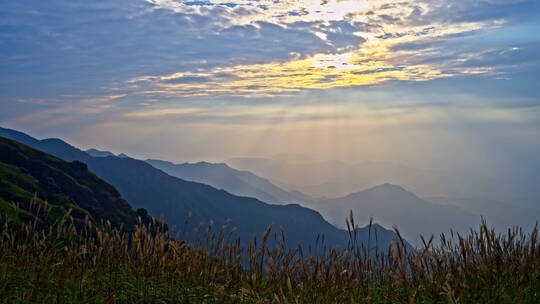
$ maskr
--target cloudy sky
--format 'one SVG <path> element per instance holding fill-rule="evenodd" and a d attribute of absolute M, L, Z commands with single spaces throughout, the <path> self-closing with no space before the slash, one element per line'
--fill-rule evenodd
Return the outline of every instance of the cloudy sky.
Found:
<path fill-rule="evenodd" d="M 464 168 L 494 173 L 526 171 L 534 175 L 540 167 L 540 0 L 320 0 L 316 1 L 274 0 L 187 1 L 179 0 L 21 0 L 4 2 L 0 7 L 0 125 L 28 132 L 37 137 L 60 137 L 83 148 L 93 147 L 127 153 L 137 157 L 158 157 L 175 161 L 222 160 L 237 156 L 305 155 L 317 159 L 337 159 L 355 163 L 366 160 L 396 162 L 410 165 L 443 168 Z"/>

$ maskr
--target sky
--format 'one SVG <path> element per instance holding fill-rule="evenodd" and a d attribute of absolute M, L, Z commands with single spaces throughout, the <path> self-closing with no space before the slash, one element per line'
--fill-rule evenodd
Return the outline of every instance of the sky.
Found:
<path fill-rule="evenodd" d="M 240 156 L 273 157 L 277 155 L 297 155 L 314 159 L 341 160 L 353 163 L 364 161 L 386 161 L 421 167 L 479 172 L 488 175 L 504 174 L 537 179 L 540 167 L 540 0 L 321 0 L 317 1 L 273 0 L 188 1 L 180 0 L 22 0 L 4 2 L 0 7 L 0 125 L 24 131 L 36 137 L 60 137 L 82 148 L 99 148 L 143 158 L 150 157 L 179 161 L 221 161 Z"/>

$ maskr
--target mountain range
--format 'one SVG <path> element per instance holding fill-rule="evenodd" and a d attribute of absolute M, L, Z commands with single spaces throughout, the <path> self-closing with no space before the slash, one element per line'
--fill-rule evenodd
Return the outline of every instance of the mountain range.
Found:
<path fill-rule="evenodd" d="M 537 204 L 540 191 L 537 185 L 538 178 L 512 176 L 505 174 L 491 174 L 480 171 L 468 172 L 466 168 L 447 168 L 443 170 L 432 169 L 425 163 L 422 168 L 389 162 L 367 162 L 352 163 L 336 160 L 318 161 L 300 157 L 277 159 L 245 157 L 229 159 L 225 162 L 233 168 L 240 170 L 246 170 L 269 179 L 273 183 L 289 191 L 297 190 L 312 197 L 338 198 L 356 192 L 360 189 L 367 189 L 381 184 L 388 183 L 400 185 L 423 197 L 481 197 L 490 200 L 514 201 L 524 204 L 526 200 L 534 200 Z M 504 168 L 499 170 L 505 172 Z"/>
<path fill-rule="evenodd" d="M 324 235 L 328 245 L 345 247 L 348 241 L 348 235 L 346 231 L 337 228 L 325 221 L 319 213 L 296 204 L 284 205 L 271 205 L 254 198 L 236 196 L 225 191 L 200 183 L 188 181 L 169 175 L 145 162 L 127 157 L 121 157 L 109 155 L 105 157 L 93 157 L 89 154 L 74 147 L 59 139 L 49 139 L 39 140 L 18 131 L 0 128 L 0 136 L 9 138 L 51 154 L 67 161 L 79 161 L 85 163 L 90 170 L 118 189 L 119 193 L 136 208 L 145 208 L 152 216 L 161 217 L 170 226 L 189 231 L 198 226 L 200 222 L 212 222 L 218 227 L 230 220 L 230 226 L 237 228 L 237 234 L 244 242 L 254 235 L 261 233 L 271 224 L 284 229 L 287 237 L 287 245 L 295 246 L 299 243 L 313 243 L 319 233 Z M 371 233 L 377 233 L 378 243 L 373 245 L 385 249 L 395 236 L 393 232 L 377 225 L 372 228 Z M 359 241 L 367 241 L 369 228 L 365 227 L 358 230 Z M 191 220 L 185 225 L 185 218 L 191 214 Z"/>
<path fill-rule="evenodd" d="M 345 228 L 345 220 L 351 210 L 359 223 L 368 223 L 371 216 L 388 227 L 397 226 L 406 238 L 419 245 L 421 244 L 420 235 L 429 236 L 452 230 L 457 232 L 464 233 L 480 224 L 482 217 L 487 218 L 490 224 L 500 228 L 504 220 L 488 216 L 489 204 L 484 204 L 483 208 L 468 210 L 467 205 L 446 204 L 440 203 L 441 198 L 434 204 L 429 200 L 421 198 L 399 186 L 388 184 L 383 184 L 336 199 L 314 199 L 300 193 L 296 196 L 276 186 L 266 179 L 260 177 L 248 171 L 240 171 L 232 168 L 225 164 L 204 162 L 176 164 L 170 162 L 158 160 L 145 160 L 151 165 L 171 175 L 187 180 L 201 182 L 226 191 L 236 195 L 254 197 L 269 203 L 278 204 L 288 201 L 295 201 L 320 212 L 326 220 L 338 227 Z"/>
<path fill-rule="evenodd" d="M 278 187 L 266 179 L 247 171 L 236 170 L 223 163 L 212 163 L 204 162 L 176 164 L 167 161 L 147 159 L 146 162 L 170 175 L 186 180 L 207 184 L 216 188 L 225 190 L 233 195 L 253 197 L 265 202 L 273 204 L 298 203 L 309 202 L 311 198 L 299 192 L 289 192 Z"/>
<path fill-rule="evenodd" d="M 239 196 L 244 196 L 256 198 L 267 203 L 276 204 L 299 203 L 311 201 L 312 198 L 298 191 L 286 191 L 270 182 L 269 180 L 258 176 L 248 171 L 243 171 L 234 169 L 224 163 L 211 163 L 207 162 L 187 163 L 181 163 L 177 164 L 167 161 L 152 159 L 144 160 L 154 167 L 163 171 L 170 175 L 184 180 L 202 183 L 209 185 L 218 189 L 222 189 L 232 194 Z M 94 157 L 105 157 L 110 156 L 127 157 L 124 153 L 117 155 L 111 152 L 94 149 L 88 149 L 85 152 Z"/>
<path fill-rule="evenodd" d="M 151 215 L 158 217 L 162 215 L 171 226 L 184 226 L 183 220 L 187 214 L 192 214 L 191 225 L 183 228 L 191 230 L 200 222 L 214 221 L 218 226 L 230 218 L 238 229 L 238 235 L 245 240 L 251 237 L 255 231 L 260 232 L 271 223 L 288 228 L 291 244 L 308 239 L 317 233 L 323 233 L 336 244 L 343 246 L 346 242 L 344 237 L 345 219 L 352 210 L 358 223 L 366 224 L 372 215 L 376 222 L 387 227 L 397 226 L 406 239 L 415 244 L 420 245 L 419 235 L 429 236 L 451 231 L 465 233 L 479 225 L 482 218 L 487 220 L 488 224 L 501 231 L 518 224 L 527 228 L 532 227 L 540 218 L 540 209 L 531 207 L 482 198 L 445 197 L 441 196 L 422 198 L 402 187 L 387 183 L 334 198 L 314 198 L 299 192 L 285 190 L 279 186 L 286 183 L 274 182 L 245 170 L 237 170 L 224 163 L 175 163 L 159 160 L 136 160 L 125 155 L 92 149 L 82 151 L 58 139 L 37 140 L 23 133 L 7 129 L 0 129 L 0 134 L 20 141 L 69 161 L 78 160 L 88 164 L 89 168 L 116 188 L 134 207 L 148 209 Z M 259 164 L 259 169 L 277 164 L 271 160 L 250 159 Z M 319 173 L 330 172 L 328 167 L 332 164 L 338 167 L 344 166 L 343 162 L 328 162 L 319 169 Z M 314 227 L 315 233 L 309 231 L 310 227 Z M 323 186 L 316 190 L 324 192 Z M 294 202 L 301 205 L 286 205 Z M 312 181 L 321 178 L 313 176 Z M 287 216 L 295 213 L 295 217 Z"/>
<path fill-rule="evenodd" d="M 88 154 L 93 157 L 103 157 L 112 156 L 116 156 L 114 153 L 107 151 L 98 150 L 93 148 L 85 151 Z"/>

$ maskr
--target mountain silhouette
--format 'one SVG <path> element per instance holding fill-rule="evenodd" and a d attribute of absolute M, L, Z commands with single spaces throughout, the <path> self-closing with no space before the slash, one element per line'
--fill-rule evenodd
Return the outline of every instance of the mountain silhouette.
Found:
<path fill-rule="evenodd" d="M 265 202 L 273 204 L 296 203 L 301 203 L 312 200 L 311 198 L 298 192 L 295 193 L 286 191 L 273 184 L 268 180 L 260 177 L 248 171 L 241 171 L 234 169 L 223 163 L 210 163 L 206 162 L 175 164 L 167 161 L 148 159 L 146 162 L 170 175 L 186 180 L 198 182 L 210 185 L 216 188 L 225 190 L 233 195 L 253 197 Z"/>
<path fill-rule="evenodd" d="M 513 176 L 502 174 L 495 175 L 487 174 L 480 170 L 472 172 L 459 168 L 434 169 L 426 164 L 416 164 L 421 167 L 410 166 L 397 163 L 378 161 L 347 162 L 336 160 L 330 160 L 318 161 L 306 159 L 277 159 L 251 158 L 233 158 L 226 161 L 234 169 L 245 170 L 266 178 L 285 190 L 297 190 L 315 198 L 320 197 L 335 198 L 342 197 L 361 189 L 365 189 L 386 183 L 401 185 L 418 195 L 425 197 L 455 197 L 459 198 L 482 197 L 492 200 L 499 200 L 509 202 L 514 201 L 520 204 L 537 205 L 538 188 L 535 183 L 538 179 L 538 173 L 534 176 Z M 504 168 L 499 169 L 504 173 Z"/>
<path fill-rule="evenodd" d="M 432 233 L 436 236 L 442 232 L 450 232 L 451 228 L 455 232 L 467 232 L 471 228 L 477 227 L 481 222 L 481 217 L 465 211 L 454 206 L 435 204 L 424 200 L 400 186 L 389 184 L 383 184 L 339 198 L 319 200 L 309 206 L 320 212 L 329 221 L 339 227 L 344 227 L 342 221 L 348 214 L 349 210 L 352 210 L 358 223 L 366 223 L 372 217 L 379 223 L 386 226 L 397 226 L 404 237 L 408 240 L 418 245 L 421 243 L 420 236 L 429 237 Z"/>
<path fill-rule="evenodd" d="M 111 152 L 107 151 L 105 151 L 94 149 L 93 148 L 85 151 L 85 152 L 91 156 L 96 157 L 100 157 L 115 156 L 115 154 Z"/>
<path fill-rule="evenodd" d="M 223 190 L 219 190 L 205 184 L 187 181 L 169 175 L 145 162 L 127 157 L 122 158 L 114 156 L 94 157 L 58 139 L 37 140 L 25 134 L 7 129 L 0 129 L 0 136 L 16 138 L 33 147 L 52 154 L 68 161 L 80 161 L 86 163 L 90 169 L 103 179 L 116 187 L 121 194 L 125 198 L 136 208 L 145 208 L 152 216 L 161 217 L 171 227 L 175 226 L 182 231 L 191 231 L 202 222 L 213 222 L 217 228 L 230 220 L 230 227 L 237 227 L 236 235 L 244 242 L 254 235 L 262 233 L 269 225 L 274 224 L 277 229 L 282 227 L 285 231 L 287 245 L 292 246 L 299 244 L 313 244 L 319 234 L 325 235 L 327 245 L 346 247 L 349 239 L 346 231 L 337 228 L 325 221 L 318 212 L 295 204 L 287 205 L 270 205 L 254 198 L 235 196 Z M 395 237 L 396 234 L 377 225 L 371 232 L 373 237 L 376 232 L 378 242 L 371 244 L 385 249 Z M 358 241 L 363 242 L 368 240 L 368 227 L 358 229 Z M 185 218 L 191 213 L 191 220 L 185 225 Z"/>

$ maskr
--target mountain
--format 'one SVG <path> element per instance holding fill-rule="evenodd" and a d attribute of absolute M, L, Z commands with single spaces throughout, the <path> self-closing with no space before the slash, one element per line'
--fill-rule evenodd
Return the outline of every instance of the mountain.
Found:
<path fill-rule="evenodd" d="M 414 244 L 421 245 L 420 236 L 429 237 L 432 233 L 436 236 L 442 232 L 448 232 L 452 229 L 457 232 L 467 233 L 470 228 L 476 228 L 481 222 L 481 217 L 467 212 L 454 206 L 438 205 L 421 199 L 414 194 L 399 186 L 388 184 L 384 184 L 339 198 L 322 200 L 316 202 L 309 206 L 320 212 L 329 221 L 339 227 L 343 227 L 343 221 L 347 216 L 350 210 L 352 210 L 359 224 L 368 222 L 370 217 L 374 217 L 375 221 L 385 226 L 397 226 L 404 237 Z"/>
<path fill-rule="evenodd" d="M 241 170 L 246 170 L 258 175 L 267 177 L 273 182 L 280 186 L 290 190 L 294 189 L 314 197 L 341 197 L 363 188 L 369 188 L 387 182 L 400 184 L 404 181 L 414 181 L 427 174 L 423 172 L 397 164 L 381 162 L 366 162 L 359 164 L 351 164 L 338 160 L 318 161 L 295 159 L 234 158 L 227 161 L 231 167 Z"/>
<path fill-rule="evenodd" d="M 308 196 L 297 193 L 288 192 L 276 186 L 266 179 L 260 177 L 250 172 L 236 170 L 223 163 L 216 164 L 207 162 L 176 164 L 165 161 L 148 159 L 146 162 L 170 175 L 186 180 L 198 182 L 210 185 L 216 188 L 225 190 L 233 195 L 253 197 L 265 202 L 274 204 L 293 203 L 301 203 L 312 200 Z"/>
<path fill-rule="evenodd" d="M 371 162 L 349 163 L 335 160 L 323 161 L 304 160 L 296 158 L 291 159 L 234 158 L 226 161 L 231 167 L 240 170 L 246 170 L 267 178 L 279 187 L 289 190 L 297 190 L 312 197 L 330 197 L 335 198 L 345 196 L 361 189 L 366 189 L 384 183 L 388 183 L 401 185 L 423 197 L 485 197 L 489 199 L 509 201 L 528 199 L 537 199 L 539 191 L 537 185 L 538 178 L 532 177 L 528 178 L 512 176 L 505 174 L 490 174 L 479 170 L 471 172 L 470 168 L 449 168 L 442 170 L 434 170 L 427 164 L 422 167 L 429 169 L 423 169 L 390 162 Z M 504 168 L 497 168 L 498 171 L 505 172 Z"/>
<path fill-rule="evenodd" d="M 85 151 L 85 152 L 91 156 L 96 157 L 101 157 L 114 156 L 116 155 L 111 152 L 107 151 L 103 151 L 95 149 L 92 148 Z"/>
<path fill-rule="evenodd" d="M 145 162 L 126 157 L 122 158 L 114 156 L 102 157 L 94 157 L 58 139 L 37 140 L 28 136 L 22 136 L 20 132 L 0 128 L 0 136 L 19 138 L 34 147 L 69 161 L 79 160 L 87 164 L 90 169 L 103 179 L 116 187 L 122 196 L 128 200 L 134 207 L 147 209 L 150 214 L 157 217 L 162 216 L 165 223 L 184 231 L 191 231 L 202 222 L 213 221 L 218 228 L 229 219 L 231 227 L 237 227 L 237 234 L 244 242 L 255 234 L 263 232 L 265 228 L 271 224 L 285 229 L 287 245 L 295 246 L 299 243 L 313 243 L 317 234 L 324 234 L 328 245 L 347 246 L 348 232 L 336 228 L 324 220 L 320 214 L 313 210 L 296 205 L 270 205 L 253 198 L 235 196 L 223 190 L 219 190 L 204 184 L 186 181 L 169 175 Z M 394 233 L 376 225 L 378 240 L 377 246 L 385 249 L 394 237 Z M 359 241 L 366 241 L 368 237 L 368 227 L 358 229 Z M 184 219 L 191 213 L 191 219 L 186 225 Z"/>
<path fill-rule="evenodd" d="M 282 184 L 281 186 L 286 189 L 296 189 L 302 193 L 308 193 L 315 198 L 319 198 L 323 199 L 328 198 L 335 198 L 344 196 L 349 194 L 355 191 L 360 188 L 366 188 L 366 185 L 364 183 L 360 183 L 360 185 L 352 183 L 339 183 L 327 182 L 322 184 L 310 185 L 298 185 Z"/>
<path fill-rule="evenodd" d="M 37 150 L 13 140 L 0 137 L 0 212 L 15 222 L 34 219 L 33 214 L 37 214 L 40 225 L 51 224 L 71 210 L 71 215 L 80 224 L 87 216 L 96 223 L 103 221 L 109 221 L 116 226 L 125 225 L 128 229 L 136 224 L 139 216 L 143 217 L 143 221 L 149 220 L 143 210 L 134 211 L 128 203 L 123 199 L 115 188 L 99 178 L 87 169 L 86 165 L 80 161 L 67 162 L 53 156 Z M 19 137 L 17 138 L 37 143 L 29 138 Z M 40 207 L 42 212 L 36 212 Z"/>

